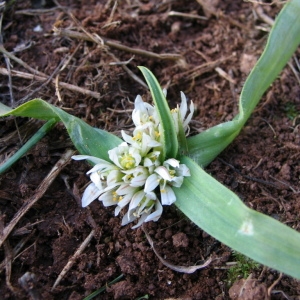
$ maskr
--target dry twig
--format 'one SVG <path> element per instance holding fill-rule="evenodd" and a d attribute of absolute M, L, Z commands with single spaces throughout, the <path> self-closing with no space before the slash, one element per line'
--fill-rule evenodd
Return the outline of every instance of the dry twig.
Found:
<path fill-rule="evenodd" d="M 271 297 L 272 290 L 273 290 L 275 286 L 279 283 L 281 279 L 283 274 L 281 273 L 280 272 L 279 276 L 272 284 L 268 289 L 267 291 L 268 297 Z"/>
<path fill-rule="evenodd" d="M 70 161 L 72 155 L 76 152 L 73 150 L 67 149 L 60 159 L 41 183 L 36 190 L 34 195 L 25 201 L 25 202 L 18 212 L 15 215 L 11 221 L 3 230 L 0 237 L 0 247 L 4 243 L 8 236 L 20 220 L 37 201 L 42 197 L 48 188 L 60 172 Z"/>
<path fill-rule="evenodd" d="M 166 15 L 171 16 L 173 16 L 186 18 L 195 19 L 204 20 L 208 20 L 208 18 L 204 16 L 200 16 L 195 14 L 188 13 L 184 13 L 175 11 L 171 11 Z"/>
<path fill-rule="evenodd" d="M 74 85 L 63 82 L 58 82 L 58 86 L 65 88 L 74 92 L 76 92 L 93 97 L 93 98 L 100 99 L 101 96 L 100 93 L 91 91 Z M 28 73 L 17 71 L 12 70 L 10 75 L 17 77 L 32 80 L 42 81 L 43 82 L 47 80 L 46 74 L 45 76 L 44 73 L 41 77 L 40 75 L 35 75 Z M 4 68 L 0 68 L 0 74 L 4 75 L 8 75 L 8 71 Z M 53 79 L 52 78 L 51 82 L 55 87 L 55 80 Z"/>
<path fill-rule="evenodd" d="M 56 280 L 52 287 L 51 291 L 53 291 L 55 288 L 66 274 L 71 268 L 73 265 L 75 261 L 84 250 L 87 246 L 93 237 L 95 233 L 95 232 L 94 228 L 87 237 L 76 251 L 72 257 L 70 258 L 68 262 L 63 269 Z"/>
<path fill-rule="evenodd" d="M 172 86 L 179 83 L 179 82 L 193 80 L 198 77 L 204 74 L 213 70 L 217 67 L 223 62 L 227 60 L 231 59 L 231 56 L 225 58 L 221 58 L 215 61 L 210 61 L 203 64 L 187 71 L 178 74 L 174 76 L 174 79 L 172 84 L 170 85 Z"/>
<path fill-rule="evenodd" d="M 182 56 L 179 54 L 165 53 L 159 54 L 152 52 L 136 48 L 132 48 L 113 41 L 105 39 L 97 35 L 97 36 L 87 33 L 83 33 L 76 31 L 54 27 L 53 32 L 58 36 L 65 36 L 71 38 L 82 40 L 99 43 L 99 41 L 103 42 L 103 45 L 106 46 L 126 52 L 131 53 L 145 57 L 148 57 L 163 60 L 175 60 L 182 59 Z"/>
<path fill-rule="evenodd" d="M 204 11 L 209 18 L 211 14 L 212 15 L 219 19 L 222 19 L 237 27 L 242 29 L 246 31 L 248 31 L 248 28 L 243 24 L 234 19 L 229 16 L 225 15 L 222 11 L 215 8 L 212 1 L 210 0 L 196 0 L 203 8 Z"/>
<path fill-rule="evenodd" d="M 26 63 L 8 51 L 2 46 L 4 45 L 0 45 L 0 52 L 7 56 L 7 57 L 16 62 L 20 65 L 22 66 L 29 71 L 34 74 L 37 75 L 44 77 L 46 76 L 45 74 L 36 70 L 31 67 Z"/>

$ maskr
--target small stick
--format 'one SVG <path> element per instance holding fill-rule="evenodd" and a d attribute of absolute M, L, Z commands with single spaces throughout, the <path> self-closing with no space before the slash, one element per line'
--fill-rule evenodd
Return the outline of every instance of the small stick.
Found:
<path fill-rule="evenodd" d="M 3 46 L 4 45 L 0 45 L 0 52 L 1 52 L 9 58 L 16 62 L 32 73 L 36 75 L 42 76 L 45 77 L 47 76 L 43 73 L 36 70 L 31 67 L 26 63 L 20 59 L 18 58 L 14 55 L 6 50 Z"/>
<path fill-rule="evenodd" d="M 59 82 L 58 85 L 61 87 L 65 88 L 74 92 L 76 92 L 93 97 L 93 98 L 100 99 L 101 96 L 100 93 L 91 91 L 74 85 L 63 82 Z M 46 75 L 38 76 L 40 75 L 35 75 L 28 73 L 17 71 L 11 70 L 11 75 L 13 76 L 31 80 L 43 81 L 47 80 L 47 79 Z M 8 75 L 8 73 L 7 69 L 3 68 L 0 67 L 0 74 L 4 75 Z M 55 79 L 51 79 L 51 83 L 55 86 Z"/>
<path fill-rule="evenodd" d="M 14 105 L 14 98 L 12 85 L 11 70 L 10 65 L 10 61 L 8 57 L 4 54 L 4 57 L 6 65 L 8 72 L 8 83 L 10 95 L 10 100 L 12 108 Z M 0 43 L 2 47 L 3 45 L 2 28 L 3 14 L 1 14 L 0 17 Z"/>
<path fill-rule="evenodd" d="M 279 276 L 272 284 L 268 289 L 267 292 L 268 297 L 271 297 L 271 293 L 274 287 L 279 283 L 281 279 L 283 274 L 281 273 L 280 272 Z"/>
<path fill-rule="evenodd" d="M 95 232 L 94 228 L 87 237 L 76 251 L 72 257 L 70 258 L 68 262 L 63 269 L 56 280 L 52 287 L 51 291 L 53 291 L 55 288 L 66 274 L 71 268 L 73 265 L 75 261 L 84 250 L 87 246 L 93 237 L 95 233 Z"/>
<path fill-rule="evenodd" d="M 20 220 L 28 211 L 45 193 L 48 188 L 52 183 L 57 176 L 61 171 L 70 161 L 72 155 L 76 152 L 73 150 L 67 149 L 60 159 L 41 183 L 36 190 L 34 195 L 25 201 L 25 202 L 19 211 L 15 215 L 8 225 L 4 228 L 2 233 L 0 237 L 0 247 L 7 238 L 16 225 Z"/>
<path fill-rule="evenodd" d="M 6 284 L 9 289 L 14 293 L 16 293 L 16 289 L 12 286 L 10 281 L 11 275 L 12 262 L 13 256 L 12 251 L 10 246 L 9 241 L 5 241 L 4 244 L 4 252 L 5 256 L 4 260 L 4 264 L 6 272 Z M 3 231 L 4 223 L 4 218 L 2 215 L 0 218 L 0 231 Z"/>
<path fill-rule="evenodd" d="M 193 79 L 213 70 L 214 69 L 219 65 L 227 60 L 231 59 L 233 57 L 231 56 L 227 57 L 218 59 L 215 61 L 210 61 L 202 64 L 192 69 L 175 75 L 174 78 L 173 82 L 170 86 L 177 84 L 182 81 L 186 82 L 188 80 Z"/>
<path fill-rule="evenodd" d="M 134 80 L 140 84 L 145 88 L 148 89 L 148 86 L 137 76 L 125 65 L 123 64 L 120 66 L 127 72 L 129 76 L 133 78 L 133 80 Z M 118 60 L 113 53 L 109 52 L 107 54 L 112 57 L 115 61 L 116 62 L 118 62 Z"/>
<path fill-rule="evenodd" d="M 254 8 L 259 18 L 267 24 L 271 26 L 273 26 L 274 22 L 275 22 L 272 18 L 265 14 L 263 9 L 260 5 L 254 4 Z"/>
<path fill-rule="evenodd" d="M 12 249 L 12 253 L 13 261 L 14 262 L 17 257 L 27 249 L 31 247 L 33 246 L 31 245 L 24 250 L 24 251 L 19 254 L 19 253 L 22 249 L 24 246 L 33 235 L 35 232 L 35 230 L 33 230 L 28 236 L 24 238 Z M 0 267 L 0 274 L 1 274 L 4 268 L 6 263 L 6 259 L 3 259 L 5 260 L 1 262 Z"/>
<path fill-rule="evenodd" d="M 203 8 L 204 12 L 207 12 L 205 13 L 209 18 L 211 14 L 212 15 L 219 19 L 219 18 L 229 22 L 229 23 L 246 31 L 248 31 L 248 28 L 243 24 L 237 21 L 231 17 L 226 15 L 220 10 L 215 9 L 213 6 L 209 5 L 210 3 L 210 1 L 200 0 L 196 0 Z"/>
<path fill-rule="evenodd" d="M 62 60 L 51 75 L 46 78 L 44 82 L 38 87 L 30 92 L 24 97 L 16 102 L 19 106 L 20 104 L 25 102 L 30 98 L 36 93 L 51 82 L 54 76 L 59 72 L 61 67 L 63 64 L 65 60 L 66 59 Z"/>
<path fill-rule="evenodd" d="M 236 81 L 228 74 L 222 69 L 220 67 L 216 67 L 215 70 L 220 76 L 224 78 L 228 81 L 233 84 L 236 84 Z"/>
<path fill-rule="evenodd" d="M 200 16 L 195 14 L 185 13 L 175 11 L 171 11 L 166 15 L 171 16 L 181 17 L 193 19 L 208 20 L 208 18 L 204 16 Z"/>
<path fill-rule="evenodd" d="M 183 57 L 179 54 L 165 53 L 159 54 L 152 52 L 136 48 L 132 48 L 103 38 L 98 36 L 97 38 L 92 36 L 89 34 L 79 32 L 71 30 L 58 28 L 54 27 L 53 30 L 56 35 L 61 36 L 66 36 L 72 38 L 93 42 L 95 42 L 99 39 L 102 41 L 104 45 L 123 51 L 139 55 L 145 57 L 149 57 L 158 59 L 162 59 L 177 60 L 182 58 Z"/>
<path fill-rule="evenodd" d="M 116 11 L 117 5 L 118 5 L 118 1 L 116 0 L 115 1 L 115 2 L 113 6 L 112 10 L 108 19 L 106 23 L 107 24 L 103 26 L 102 28 L 105 26 L 106 26 L 111 23 L 112 23 L 113 18 Z"/>

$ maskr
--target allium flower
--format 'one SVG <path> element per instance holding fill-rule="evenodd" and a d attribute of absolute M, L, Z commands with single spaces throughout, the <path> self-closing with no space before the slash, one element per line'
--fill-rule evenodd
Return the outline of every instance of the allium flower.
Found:
<path fill-rule="evenodd" d="M 91 182 L 84 192 L 82 199 L 82 206 L 85 207 L 97 198 L 106 206 L 116 205 L 115 212 L 116 217 L 123 210 L 122 226 L 137 220 L 137 224 L 131 228 L 138 228 L 143 222 L 156 221 L 160 218 L 163 210 L 162 205 L 170 205 L 176 201 L 176 197 L 172 187 L 179 188 L 182 184 L 185 176 L 190 176 L 190 172 L 186 165 L 182 164 L 173 157 L 161 163 L 160 158 L 162 147 L 160 140 L 161 125 L 155 107 L 143 101 L 141 97 L 137 96 L 135 102 L 135 109 L 133 110 L 132 117 L 135 127 L 132 136 L 122 131 L 122 135 L 124 142 L 118 146 L 108 151 L 110 162 L 95 157 L 83 155 L 72 156 L 74 160 L 81 160 L 85 159 L 96 165 L 86 174 L 90 175 Z M 187 100 L 182 92 L 181 97 L 182 101 L 180 107 L 172 110 L 172 114 L 177 132 L 180 125 L 186 132 L 194 110 L 193 103 L 190 107 L 190 113 L 185 119 L 187 112 Z"/>
<path fill-rule="evenodd" d="M 123 141 L 119 146 L 108 151 L 109 157 L 111 161 L 121 169 L 126 170 L 131 169 L 137 166 L 138 166 L 141 161 L 141 157 L 140 152 L 139 150 L 133 147 L 129 147 L 127 143 Z"/>
<path fill-rule="evenodd" d="M 158 166 L 154 171 L 152 175 L 149 176 L 145 184 L 144 191 L 147 193 L 154 190 L 159 184 L 161 197 L 161 201 L 163 205 L 170 205 L 176 201 L 176 197 L 171 187 L 171 186 L 178 187 L 182 185 L 184 177 L 190 176 L 190 172 L 188 168 L 183 164 L 179 164 L 179 161 L 175 159 L 169 159 L 164 162 L 162 166 Z"/>
<path fill-rule="evenodd" d="M 174 120 L 176 132 L 178 133 L 179 131 L 179 124 L 181 123 L 182 126 L 184 131 L 186 134 L 187 136 L 189 133 L 189 127 L 188 125 L 190 122 L 194 113 L 194 106 L 193 102 L 191 102 L 190 107 L 190 113 L 186 116 L 188 110 L 187 107 L 187 100 L 185 95 L 182 91 L 181 94 L 181 103 L 180 107 L 178 107 L 170 111 Z"/>

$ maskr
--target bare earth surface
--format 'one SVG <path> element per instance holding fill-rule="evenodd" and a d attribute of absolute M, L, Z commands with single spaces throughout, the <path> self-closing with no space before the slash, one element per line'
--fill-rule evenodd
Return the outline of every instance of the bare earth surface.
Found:
<path fill-rule="evenodd" d="M 41 98 L 81 118 L 93 126 L 119 134 L 121 129 L 132 130 L 131 111 L 137 93 L 151 101 L 147 90 L 139 81 L 143 78 L 136 66 L 143 65 L 152 70 L 163 87 L 168 88 L 168 97 L 171 108 L 180 102 L 180 90 L 196 103 L 197 110 L 191 125 L 192 134 L 231 119 L 238 111 L 238 98 L 247 75 L 263 50 L 270 27 L 262 17 L 274 18 L 281 8 L 281 4 L 258 6 L 249 2 L 237 1 L 192 1 L 188 0 L 152 1 L 133 0 L 119 1 L 92 0 L 28 1 L 24 0 L 7 7 L 3 14 L 2 37 L 4 48 L 23 61 L 22 65 L 11 57 L 8 62 L 1 56 L 0 94 L 2 103 L 15 107 L 30 99 Z M 161 257 L 174 264 L 189 266 L 202 263 L 211 256 L 214 260 L 209 266 L 192 274 L 185 274 L 172 271 L 161 263 L 151 248 L 142 229 L 132 230 L 131 225 L 120 227 L 120 217 L 114 217 L 114 208 L 105 208 L 96 200 L 87 208 L 81 208 L 80 198 L 89 178 L 85 175 L 90 167 L 83 162 L 70 161 L 59 173 L 44 195 L 18 222 L 0 250 L 0 299 L 82 299 L 123 274 L 117 283 L 112 284 L 95 299 L 140 299 L 144 296 L 150 299 L 300 299 L 300 282 L 270 269 L 251 265 L 250 269 L 231 278 L 229 269 L 238 259 L 229 248 L 208 235 L 192 223 L 174 207 L 166 207 L 160 220 L 145 225 Z M 300 230 L 299 162 L 300 150 L 299 118 L 300 106 L 299 70 L 293 59 L 291 67 L 287 66 L 268 91 L 239 136 L 221 155 L 205 169 L 209 173 L 236 193 L 250 207 L 275 218 L 296 230 Z M 59 124 L 28 153 L 0 178 L 0 226 L 1 232 L 26 202 L 32 200 L 40 191 L 38 187 L 68 148 L 74 150 L 63 125 Z M 0 119 L 0 163 L 12 155 L 44 122 L 21 118 Z M 73 263 L 53 289 L 54 283 L 68 262 Z M 28 271 L 35 279 L 18 281 Z M 5 73 L 9 64 L 12 74 L 12 83 Z M 71 259 L 78 249 L 82 250 L 76 257 Z M 239 281 L 244 275 L 248 281 Z"/>

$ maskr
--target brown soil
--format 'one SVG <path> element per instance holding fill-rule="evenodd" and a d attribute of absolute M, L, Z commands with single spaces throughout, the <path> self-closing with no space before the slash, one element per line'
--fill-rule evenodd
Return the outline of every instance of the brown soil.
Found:
<path fill-rule="evenodd" d="M 231 119 L 237 112 L 238 97 L 246 77 L 265 45 L 269 26 L 256 14 L 253 3 L 238 1 L 194 1 L 186 0 L 158 1 L 136 0 L 120 1 L 114 11 L 114 1 L 87 1 L 69 0 L 51 1 L 17 1 L 4 12 L 2 31 L 3 46 L 10 52 L 18 50 L 15 55 L 31 67 L 59 81 L 84 89 L 85 93 L 60 86 L 58 93 L 53 82 L 40 81 L 34 76 L 29 79 L 13 76 L 11 84 L 13 99 L 10 94 L 8 77 L 2 75 L 0 80 L 1 100 L 5 105 L 16 106 L 30 99 L 39 97 L 83 119 L 93 126 L 119 134 L 121 129 L 132 129 L 130 111 L 133 107 L 132 101 L 138 93 L 150 99 L 146 89 L 129 74 L 128 69 L 138 78 L 142 77 L 136 66 L 144 65 L 154 72 L 162 86 L 167 87 L 171 108 L 178 102 L 181 89 L 198 107 L 191 126 L 194 133 Z M 242 288 L 238 278 L 228 280 L 230 263 L 236 259 L 229 248 L 209 236 L 183 216 L 174 206 L 165 208 L 162 218 L 157 223 L 148 223 L 146 227 L 160 255 L 173 264 L 188 266 L 201 263 L 211 255 L 216 259 L 206 268 L 189 275 L 172 271 L 161 263 L 151 248 L 142 229 L 132 230 L 131 225 L 120 227 L 120 218 L 113 216 L 113 208 L 104 208 L 97 200 L 87 208 L 80 208 L 80 196 L 89 178 L 84 174 L 90 167 L 82 162 L 72 161 L 63 169 L 45 194 L 18 223 L 0 251 L 1 261 L 0 294 L 2 299 L 81 299 L 123 274 L 120 280 L 95 299 L 136 299 L 145 295 L 152 299 L 235 299 L 236 292 Z M 206 170 L 221 182 L 237 193 L 248 206 L 273 217 L 299 231 L 300 227 L 299 181 L 300 175 L 299 155 L 300 143 L 299 126 L 300 96 L 299 83 L 290 67 L 286 67 L 280 76 L 271 87 L 239 136 Z M 68 147 L 72 147 L 63 126 L 59 124 L 24 157 L 0 177 L 1 228 L 5 227 L 22 206 L 37 193 L 36 189 Z M 276 271 L 261 267 L 248 271 L 253 275 L 245 297 L 238 299 L 267 299 L 267 288 L 272 299 L 300 299 L 300 282 L 285 275 L 277 282 L 280 275 Z M 14 153 L 43 122 L 8 118 L 0 121 L 1 144 L 0 161 Z M 73 265 L 55 288 L 51 289 L 59 274 L 92 231 L 93 236 L 84 251 L 73 261 Z M 182 59 L 157 57 L 151 57 L 146 53 L 131 53 L 126 49 L 117 49 L 112 42 L 160 54 L 165 53 L 182 55 Z M 67 29 L 83 33 L 87 40 L 52 33 L 54 25 L 59 30 Z M 282 6 L 274 4 L 262 6 L 265 15 L 274 18 Z M 33 74 L 29 69 L 10 59 L 10 70 Z M 36 277 L 28 281 L 29 288 L 22 288 L 18 281 L 28 271 Z M 171 15 L 171 11 L 203 16 L 207 19 L 200 19 Z M 217 66 L 226 73 L 227 77 L 219 75 Z M 1 67 L 7 69 L 7 64 L 2 56 Z M 16 257 L 12 249 L 19 246 L 20 250 Z M 125 66 L 115 62 L 125 62 L 132 59 Z M 235 280 L 234 290 L 228 291 Z M 16 127 L 20 129 L 20 142 Z M 99 98 L 89 92 L 99 93 Z M 207 3 L 204 9 L 200 2 Z"/>

